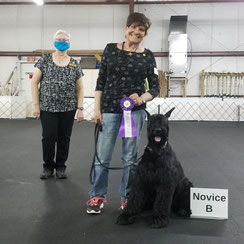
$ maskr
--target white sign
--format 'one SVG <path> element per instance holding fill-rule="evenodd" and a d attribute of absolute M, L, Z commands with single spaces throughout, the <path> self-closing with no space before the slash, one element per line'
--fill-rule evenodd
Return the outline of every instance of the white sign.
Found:
<path fill-rule="evenodd" d="M 228 189 L 222 189 L 200 188 L 191 188 L 191 192 L 190 201 L 192 213 L 191 217 L 194 218 L 198 218 L 219 219 L 228 219 Z"/>

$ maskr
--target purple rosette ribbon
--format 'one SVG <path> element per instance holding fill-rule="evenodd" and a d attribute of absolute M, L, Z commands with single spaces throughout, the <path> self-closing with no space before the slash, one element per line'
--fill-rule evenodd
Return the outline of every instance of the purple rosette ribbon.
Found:
<path fill-rule="evenodd" d="M 117 134 L 121 137 L 134 137 L 138 135 L 134 119 L 132 114 L 131 111 L 133 109 L 134 105 L 134 103 L 132 99 L 128 97 L 124 97 L 120 102 L 120 107 L 122 108 L 123 112 L 123 114 L 119 131 L 119 134 Z"/>

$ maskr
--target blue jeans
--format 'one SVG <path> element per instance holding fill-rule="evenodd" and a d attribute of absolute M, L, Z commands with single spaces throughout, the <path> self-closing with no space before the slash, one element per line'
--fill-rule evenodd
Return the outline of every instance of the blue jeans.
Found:
<path fill-rule="evenodd" d="M 120 126 L 122 115 L 123 114 L 107 113 L 102 114 L 103 120 L 103 130 L 99 132 L 99 136 L 97 146 L 97 154 L 101 162 L 108 167 L 109 167 Z M 137 137 L 126 138 L 122 138 L 122 157 L 123 167 L 136 162 L 139 143 L 139 141 L 146 115 L 145 110 L 140 110 L 132 112 L 138 133 Z M 95 177 L 90 194 L 91 198 L 95 196 L 105 198 L 107 193 L 108 183 L 108 176 L 109 170 L 100 165 L 96 158 L 95 163 Z M 128 197 L 135 169 L 135 166 L 131 166 L 124 169 L 120 186 L 120 193 L 121 201 L 126 201 Z"/>

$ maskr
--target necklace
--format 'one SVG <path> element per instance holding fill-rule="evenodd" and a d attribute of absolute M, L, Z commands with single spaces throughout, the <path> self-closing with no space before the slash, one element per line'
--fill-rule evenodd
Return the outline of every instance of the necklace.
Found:
<path fill-rule="evenodd" d="M 136 46 L 135 50 L 131 51 L 129 51 L 128 55 L 131 56 L 132 56 L 133 53 L 137 51 L 136 50 L 139 48 L 137 47 Z M 122 44 L 122 50 L 124 50 L 124 48 L 125 40 Z M 126 51 L 126 50 L 125 49 L 125 51 Z"/>

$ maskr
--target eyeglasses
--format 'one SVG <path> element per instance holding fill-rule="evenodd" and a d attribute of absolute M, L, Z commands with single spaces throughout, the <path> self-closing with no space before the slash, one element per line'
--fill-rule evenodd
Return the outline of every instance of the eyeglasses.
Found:
<path fill-rule="evenodd" d="M 56 38 L 58 39 L 54 39 L 59 42 L 60 41 L 69 42 L 69 39 L 68 39 Z"/>

